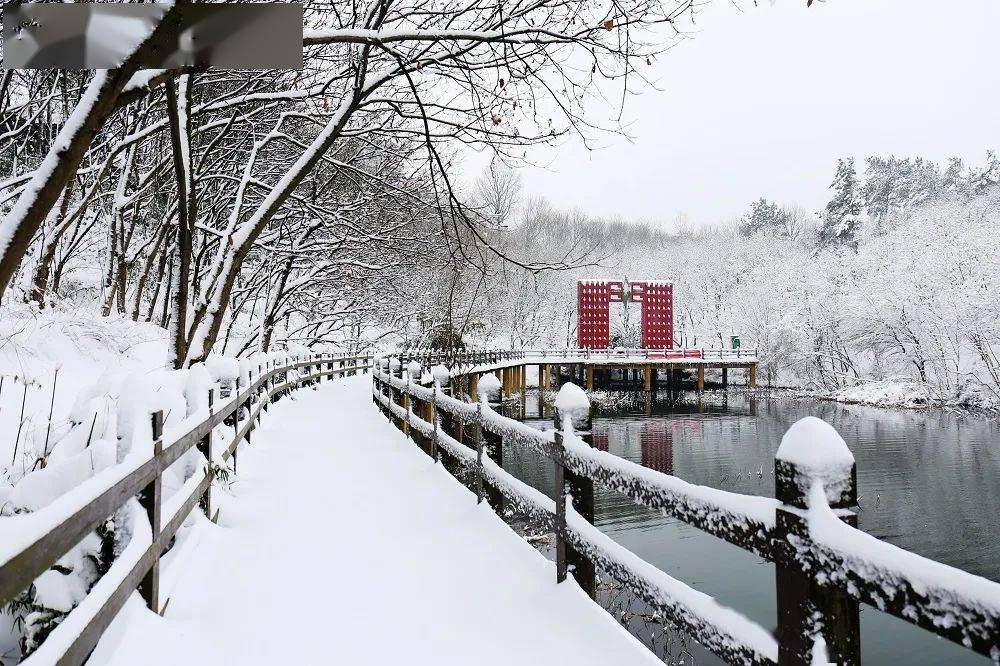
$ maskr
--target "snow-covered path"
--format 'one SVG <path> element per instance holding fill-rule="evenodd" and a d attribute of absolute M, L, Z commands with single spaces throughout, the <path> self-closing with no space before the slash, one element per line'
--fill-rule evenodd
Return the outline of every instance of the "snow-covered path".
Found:
<path fill-rule="evenodd" d="M 146 611 L 135 595 L 106 634 L 89 664 L 504 664 L 656 664 L 661 663 L 572 583 L 556 585 L 553 566 L 492 514 L 488 508 L 388 424 L 372 405 L 368 376 L 327 383 L 276 405 L 239 459 L 239 477 L 230 497 L 222 497 L 219 527 L 202 519 L 166 562 L 161 599 L 170 598 L 164 618 Z"/>

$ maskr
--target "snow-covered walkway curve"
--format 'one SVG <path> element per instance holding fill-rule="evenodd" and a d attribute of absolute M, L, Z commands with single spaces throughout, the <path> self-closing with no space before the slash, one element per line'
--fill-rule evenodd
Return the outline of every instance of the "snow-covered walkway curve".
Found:
<path fill-rule="evenodd" d="M 659 664 L 656 658 L 571 582 L 556 585 L 553 565 L 520 538 L 443 469 L 401 436 L 377 411 L 371 401 L 370 378 L 361 376 L 323 384 L 276 404 L 239 458 L 239 474 L 229 496 L 216 491 L 221 507 L 218 527 L 202 518 L 165 559 L 161 599 L 170 599 L 163 618 L 147 611 L 135 594 L 103 638 L 89 664 L 464 664 Z"/>

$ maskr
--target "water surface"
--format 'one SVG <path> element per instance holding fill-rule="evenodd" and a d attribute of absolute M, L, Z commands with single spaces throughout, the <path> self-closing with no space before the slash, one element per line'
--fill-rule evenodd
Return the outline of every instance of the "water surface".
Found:
<path fill-rule="evenodd" d="M 1000 582 L 1000 424 L 984 418 L 936 411 L 889 410 L 782 396 L 751 399 L 741 392 L 707 392 L 702 402 L 689 392 L 661 395 L 649 406 L 639 399 L 633 406 L 598 412 L 593 425 L 595 446 L 646 466 L 697 483 L 742 493 L 773 496 L 773 457 L 783 433 L 793 422 L 808 415 L 821 417 L 839 430 L 857 459 L 860 528 L 897 546 Z M 614 491 L 597 488 L 595 522 L 607 534 L 662 570 L 713 596 L 770 629 L 775 627 L 774 567 L 770 563 L 685 524 L 642 507 Z M 982 664 L 988 660 L 871 608 L 862 605 L 862 661 L 866 664 Z M 553 483 L 552 464 L 529 451 L 509 446 L 504 453 L 504 466 L 519 478 L 551 494 Z M 541 416 L 537 393 L 527 400 L 526 421 L 540 427 L 551 425 L 551 417 Z M 690 649 L 696 663 L 719 663 L 713 656 L 693 645 Z"/>

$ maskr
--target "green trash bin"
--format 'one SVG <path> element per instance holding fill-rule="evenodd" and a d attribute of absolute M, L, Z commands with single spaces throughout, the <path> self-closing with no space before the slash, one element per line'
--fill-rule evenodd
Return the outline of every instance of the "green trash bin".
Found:
<path fill-rule="evenodd" d="M 731 343 L 732 349 L 739 349 L 741 345 L 740 337 L 738 336 L 731 336 Z"/>

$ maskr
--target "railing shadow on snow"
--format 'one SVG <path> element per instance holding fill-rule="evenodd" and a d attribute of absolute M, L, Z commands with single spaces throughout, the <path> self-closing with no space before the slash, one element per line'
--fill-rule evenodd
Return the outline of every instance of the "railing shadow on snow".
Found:
<path fill-rule="evenodd" d="M 849 464 L 828 453 L 829 460 L 778 454 L 775 460 L 775 498 L 745 495 L 692 484 L 588 446 L 569 426 L 544 432 L 495 412 L 487 403 L 461 401 L 463 379 L 516 363 L 548 362 L 568 355 L 515 352 L 474 352 L 447 359 L 433 352 L 383 360 L 373 371 L 373 399 L 384 415 L 435 459 L 444 458 L 453 474 L 460 467 L 475 475 L 478 499 L 483 501 L 483 486 L 556 534 L 556 580 L 567 577 L 566 551 L 573 552 L 605 570 L 693 639 L 728 662 L 740 664 L 808 664 L 823 655 L 836 664 L 860 664 L 860 602 L 867 604 L 1000 662 L 1000 584 L 934 561 L 886 543 L 856 528 L 856 466 L 833 427 L 823 424 L 846 452 Z M 616 490 L 642 505 L 669 515 L 774 563 L 778 621 L 774 634 L 644 561 L 609 538 L 577 512 L 566 498 L 565 483 L 570 476 Z M 556 471 L 556 501 L 509 474 L 484 452 L 484 442 L 493 444 L 503 439 L 531 448 L 552 462 Z M 403 375 L 407 364 L 453 360 L 447 388 L 423 385 Z"/>
<path fill-rule="evenodd" d="M 371 367 L 372 356 L 312 356 L 286 363 L 260 366 L 250 376 L 250 385 L 240 389 L 238 379 L 232 395 L 216 404 L 213 388 L 208 394 L 209 416 L 172 441 L 164 442 L 162 412 L 152 413 L 153 456 L 139 460 L 128 460 L 105 471 L 40 511 L 5 519 L 19 521 L 23 529 L 13 529 L 17 540 L 0 545 L 0 608 L 11 602 L 93 530 L 136 497 L 149 520 L 142 534 L 134 531 L 130 543 L 77 607 L 50 633 L 40 647 L 21 663 L 51 663 L 74 665 L 84 663 L 119 610 L 136 589 L 153 612 L 162 613 L 159 595 L 159 559 L 193 508 L 198 504 L 210 515 L 213 460 L 233 461 L 234 469 L 240 441 L 249 441 L 261 414 L 272 403 L 291 391 L 330 378 L 367 371 Z M 195 446 L 205 457 L 204 473 L 196 473 L 165 504 L 162 497 L 162 473 Z M 233 438 L 213 458 L 213 433 L 219 425 L 232 422 Z"/>

